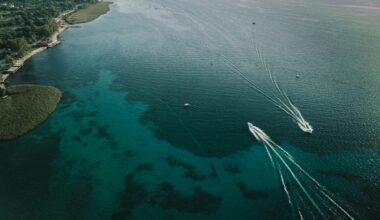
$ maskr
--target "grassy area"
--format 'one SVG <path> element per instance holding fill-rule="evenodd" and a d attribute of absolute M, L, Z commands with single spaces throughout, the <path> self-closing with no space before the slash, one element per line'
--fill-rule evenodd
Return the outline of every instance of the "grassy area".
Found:
<path fill-rule="evenodd" d="M 22 135 L 34 128 L 44 121 L 55 109 L 60 100 L 62 93 L 56 88 L 51 86 L 31 85 L 17 85 L 8 87 L 8 92 L 9 96 L 3 99 L 0 99 L 0 140 L 12 139 Z"/>
<path fill-rule="evenodd" d="M 71 24 L 75 24 L 89 22 L 108 12 L 110 10 L 109 5 L 112 3 L 108 2 L 99 2 L 95 4 L 90 4 L 86 7 L 82 9 L 79 9 L 75 12 L 66 18 L 66 21 Z"/>

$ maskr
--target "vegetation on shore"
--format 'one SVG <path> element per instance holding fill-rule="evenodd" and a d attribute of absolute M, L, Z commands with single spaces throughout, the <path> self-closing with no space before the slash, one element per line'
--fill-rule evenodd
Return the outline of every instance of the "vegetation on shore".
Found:
<path fill-rule="evenodd" d="M 112 3 L 108 2 L 99 2 L 95 4 L 87 4 L 79 7 L 77 11 L 67 17 L 66 16 L 66 21 L 71 24 L 75 24 L 88 22 L 94 20 L 100 16 L 106 13 L 110 10 L 109 5 Z"/>
<path fill-rule="evenodd" d="M 1 73 L 5 70 L 10 71 L 8 67 L 20 67 L 20 61 L 31 54 L 30 51 L 46 46 L 46 42 L 50 41 L 59 29 L 62 30 L 66 24 L 62 19 L 66 19 L 72 23 L 81 23 L 90 21 L 109 11 L 109 2 L 105 2 L 96 0 L 35 0 L 31 1 L 23 0 L 0 0 L 0 108 L 0 140 L 6 140 L 15 138 L 22 135 L 42 123 L 55 109 L 61 97 L 61 93 L 57 88 L 49 86 L 33 85 L 17 85 L 6 88 L 3 75 Z"/>
<path fill-rule="evenodd" d="M 88 4 L 94 4 L 98 2 L 97 0 L 35 0 L 31 1 L 21 0 L 0 0 L 0 72 L 9 68 L 13 64 L 14 60 L 22 57 L 35 47 L 39 47 L 39 43 L 49 38 L 52 34 L 58 30 L 58 24 L 56 19 L 61 13 L 81 7 Z"/>
<path fill-rule="evenodd" d="M 25 84 L 23 85 L 17 85 L 8 87 L 7 90 L 8 96 L 0 99 L 0 140 L 9 140 L 18 137 L 34 128 L 44 121 L 55 109 L 60 100 L 62 93 L 56 88 L 51 86 L 33 85 Z"/>

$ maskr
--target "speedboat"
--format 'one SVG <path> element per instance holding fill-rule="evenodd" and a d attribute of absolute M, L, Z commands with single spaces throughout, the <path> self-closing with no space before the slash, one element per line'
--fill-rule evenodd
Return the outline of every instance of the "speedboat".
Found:
<path fill-rule="evenodd" d="M 248 127 L 250 131 L 258 141 L 263 142 L 269 140 L 269 138 L 265 133 L 264 131 L 263 131 L 259 128 L 253 125 L 252 123 L 248 122 L 247 121 Z"/>
<path fill-rule="evenodd" d="M 301 123 L 299 122 L 297 123 L 300 128 L 303 132 L 311 134 L 313 131 L 313 129 L 311 125 L 307 122 Z"/>

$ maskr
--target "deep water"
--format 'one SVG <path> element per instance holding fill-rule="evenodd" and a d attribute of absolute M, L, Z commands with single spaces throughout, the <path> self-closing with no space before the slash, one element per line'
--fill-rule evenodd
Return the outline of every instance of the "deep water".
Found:
<path fill-rule="evenodd" d="M 264 147 L 249 133 L 246 122 L 250 121 L 262 129 L 277 143 L 292 154 L 299 164 L 332 193 L 337 202 L 357 219 L 374 219 L 379 216 L 380 200 L 380 97 L 380 29 L 376 2 L 347 3 L 322 1 L 318 3 L 310 0 L 291 1 L 163 0 L 115 0 L 109 13 L 92 22 L 69 29 L 61 35 L 62 44 L 35 56 L 11 79 L 9 83 L 34 83 L 54 85 L 64 92 L 61 103 L 55 112 L 42 125 L 16 140 L 0 142 L 0 219 L 252 219 L 294 219 L 276 169 L 272 166 Z M 290 117 L 250 87 L 246 80 L 233 71 L 228 63 L 232 63 L 250 80 L 270 95 L 274 88 L 257 55 L 256 48 L 261 52 L 278 82 L 314 128 L 313 135 L 305 135 Z M 288 174 L 285 182 L 297 201 L 306 201 L 300 208 L 307 218 L 321 218 Z M 328 217 L 344 218 L 343 213 L 329 213 Z M 313 197 L 318 198 L 318 189 L 313 189 Z M 322 198 L 319 205 L 323 206 L 328 203 Z M 183 103 L 191 103 L 190 108 L 184 108 Z M 354 3 L 362 7 L 352 7 Z M 328 214 L 328 204 L 324 210 Z"/>

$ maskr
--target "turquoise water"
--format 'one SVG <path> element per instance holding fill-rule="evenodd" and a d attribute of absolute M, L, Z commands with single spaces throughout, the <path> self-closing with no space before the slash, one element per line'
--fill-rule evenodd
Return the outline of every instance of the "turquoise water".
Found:
<path fill-rule="evenodd" d="M 109 13 L 92 22 L 68 30 L 62 34 L 62 44 L 34 57 L 11 79 L 11 83 L 38 83 L 55 85 L 65 93 L 56 112 L 43 124 L 15 141 L 0 142 L 0 219 L 7 219 L 233 219 L 288 219 L 295 218 L 276 170 L 272 166 L 264 147 L 248 132 L 246 122 L 250 121 L 262 129 L 277 143 L 287 150 L 299 164 L 333 194 L 335 200 L 356 219 L 373 219 L 379 214 L 380 170 L 379 152 L 380 134 L 379 99 L 380 67 L 380 34 L 376 11 L 353 13 L 350 7 L 333 7 L 326 2 L 316 3 L 312 1 L 186 1 L 142 1 L 116 0 Z M 278 81 L 316 131 L 311 135 L 304 135 L 291 118 L 250 87 L 246 80 L 231 69 L 226 60 L 234 64 L 248 78 L 270 94 L 274 88 L 256 53 L 256 47 L 260 50 Z M 284 172 L 284 178 L 294 200 L 306 219 L 322 218 L 288 173 Z M 314 198 L 327 218 L 346 218 L 343 214 L 330 212 L 328 202 L 299 172 L 295 172 Z M 192 103 L 189 109 L 182 108 L 185 102 Z"/>

